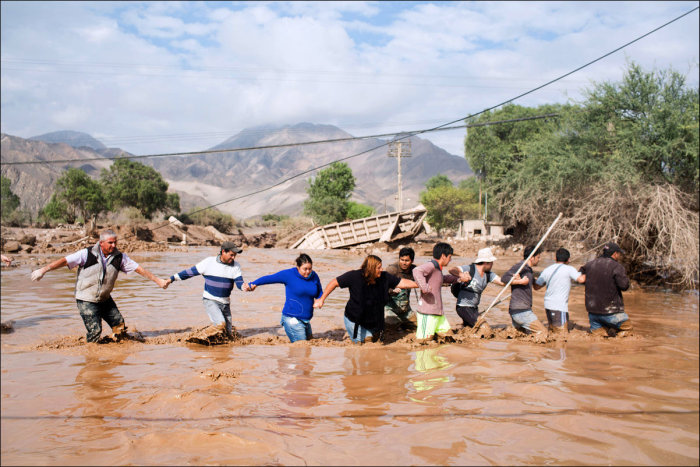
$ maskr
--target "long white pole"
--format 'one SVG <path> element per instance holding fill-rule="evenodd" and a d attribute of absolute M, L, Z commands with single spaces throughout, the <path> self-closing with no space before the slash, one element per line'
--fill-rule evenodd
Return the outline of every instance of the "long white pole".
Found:
<path fill-rule="evenodd" d="M 553 229 L 556 224 L 562 216 L 561 211 L 557 217 L 535 247 L 528 257 L 523 261 L 521 265 L 508 282 L 499 293 L 488 308 L 481 314 L 475 324 L 473 329 L 477 329 L 479 325 L 483 322 L 485 316 L 493 307 L 503 293 L 508 287 L 514 279 L 514 276 L 518 274 L 522 270 L 529 260 L 538 249 Z"/>

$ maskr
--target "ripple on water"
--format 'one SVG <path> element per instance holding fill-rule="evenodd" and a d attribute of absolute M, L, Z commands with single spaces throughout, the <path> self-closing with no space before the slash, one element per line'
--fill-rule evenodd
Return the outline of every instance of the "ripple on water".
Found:
<path fill-rule="evenodd" d="M 119 280 L 114 296 L 133 335 L 140 331 L 144 342 L 130 340 L 106 345 L 84 344 L 84 330 L 72 296 L 74 274 L 66 270 L 49 272 L 39 284 L 28 281 L 28 265 L 2 272 L 2 321 L 15 320 L 16 332 L 2 335 L 2 464 L 163 464 L 206 463 L 287 464 L 347 462 L 366 464 L 698 464 L 698 295 L 638 290 L 625 293 L 625 303 L 636 328 L 636 338 L 617 340 L 591 339 L 582 334 L 540 345 L 504 335 L 488 340 L 458 336 L 455 344 L 420 346 L 404 336 L 389 345 L 349 346 L 341 320 L 347 292 L 339 289 L 311 321 L 319 341 L 289 345 L 278 321 L 285 289 L 278 285 L 264 286 L 249 296 L 235 291 L 232 303 L 234 322 L 243 339 L 220 346 L 195 345 L 177 339 L 209 325 L 201 303 L 202 278 L 176 283 L 164 292 L 134 273 Z M 297 251 L 248 249 L 239 257 L 246 281 L 291 265 Z M 135 259 L 159 276 L 170 275 L 196 263 L 214 249 L 199 248 L 186 252 L 132 254 Z M 329 251 L 311 254 L 324 285 L 337 274 L 360 266 L 360 255 Z M 583 307 L 583 287 L 573 287 L 570 303 L 572 320 L 585 329 L 588 320 Z M 505 306 L 489 314 L 489 322 L 498 329 L 510 323 Z M 448 320 L 457 324 L 453 297 L 443 289 Z M 535 312 L 543 319 L 542 292 L 535 292 Z M 495 270 L 501 274 L 516 258 L 497 261 Z M 489 303 L 499 290 L 488 288 L 482 302 Z M 386 253 L 385 262 L 393 261 L 394 254 Z"/>

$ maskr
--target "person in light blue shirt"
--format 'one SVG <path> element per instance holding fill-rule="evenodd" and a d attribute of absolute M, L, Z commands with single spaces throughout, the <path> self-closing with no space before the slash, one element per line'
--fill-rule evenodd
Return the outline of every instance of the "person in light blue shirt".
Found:
<path fill-rule="evenodd" d="M 295 260 L 296 266 L 270 275 L 263 276 L 249 283 L 248 290 L 253 291 L 260 285 L 280 283 L 285 285 L 285 293 L 286 297 L 280 324 L 284 327 L 285 331 L 291 342 L 299 340 L 309 340 L 313 337 L 310 321 L 313 316 L 313 308 L 314 300 L 320 297 L 323 291 L 319 277 L 312 269 L 312 259 L 307 255 L 303 253 Z"/>
<path fill-rule="evenodd" d="M 535 283 L 539 287 L 546 286 L 546 290 L 544 300 L 544 304 L 550 331 L 556 332 L 561 331 L 568 331 L 567 321 L 569 323 L 568 303 L 571 284 L 571 280 L 580 283 L 585 283 L 585 276 L 568 264 L 570 256 L 569 251 L 563 248 L 559 248 L 555 253 L 556 263 L 551 265 L 544 269 Z"/>

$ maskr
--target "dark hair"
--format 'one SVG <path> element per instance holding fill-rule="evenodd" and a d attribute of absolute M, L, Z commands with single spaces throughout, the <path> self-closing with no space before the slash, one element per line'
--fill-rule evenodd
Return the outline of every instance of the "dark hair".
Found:
<path fill-rule="evenodd" d="M 362 274 L 364 279 L 367 284 L 374 284 L 376 280 L 374 276 L 376 269 L 377 265 L 382 263 L 382 259 L 375 255 L 368 255 L 363 262 L 361 266 Z"/>
<path fill-rule="evenodd" d="M 448 256 L 453 254 L 453 248 L 448 243 L 440 242 L 435 245 L 433 249 L 433 259 L 439 260 L 443 255 Z"/>
<path fill-rule="evenodd" d="M 558 262 L 565 262 L 569 260 L 570 256 L 570 252 L 564 248 L 560 248 L 556 251 L 555 255 L 557 263 Z"/>
<path fill-rule="evenodd" d="M 305 264 L 313 264 L 312 259 L 307 254 L 303 253 L 301 253 L 295 260 L 297 267 L 300 267 Z"/>
<path fill-rule="evenodd" d="M 523 256 L 524 259 L 527 259 L 530 255 L 535 249 L 535 245 L 529 245 L 524 249 Z M 532 256 L 536 256 L 540 254 L 541 253 L 538 249 Z"/>
<path fill-rule="evenodd" d="M 399 252 L 399 257 L 408 256 L 410 257 L 411 261 L 413 261 L 415 257 L 415 253 L 413 249 L 409 247 L 403 247 Z"/>

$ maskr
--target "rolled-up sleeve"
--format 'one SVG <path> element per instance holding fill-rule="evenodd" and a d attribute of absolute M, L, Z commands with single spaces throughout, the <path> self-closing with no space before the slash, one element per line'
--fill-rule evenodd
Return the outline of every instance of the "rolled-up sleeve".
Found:
<path fill-rule="evenodd" d="M 76 268 L 75 267 L 84 265 L 87 259 L 87 250 L 88 249 L 84 248 L 76 252 L 65 257 L 67 263 L 67 267 L 70 269 Z"/>
<path fill-rule="evenodd" d="M 130 258 L 128 256 L 126 253 L 122 253 L 122 261 L 120 269 L 122 272 L 127 273 L 127 274 L 136 270 L 139 266 L 140 265 Z"/>

